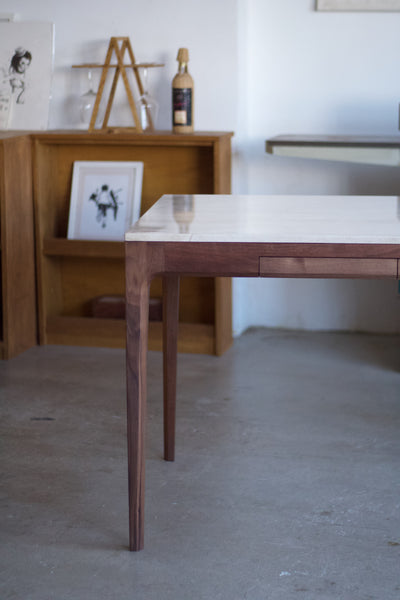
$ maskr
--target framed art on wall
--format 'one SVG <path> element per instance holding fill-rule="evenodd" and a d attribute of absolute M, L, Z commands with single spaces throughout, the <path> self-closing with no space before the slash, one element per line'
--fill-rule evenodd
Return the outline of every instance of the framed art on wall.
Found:
<path fill-rule="evenodd" d="M 322 11 L 388 11 L 386 12 L 395 11 L 400 11 L 400 0 L 316 0 L 316 9 Z"/>
<path fill-rule="evenodd" d="M 0 22 L 0 129 L 27 130 L 40 130 L 47 129 L 49 113 L 53 59 L 54 27 L 52 23 L 42 22 Z"/>
<path fill-rule="evenodd" d="M 143 162 L 87 161 L 74 161 L 67 239 L 108 240 L 123 241 L 125 232 L 138 220 L 140 213 L 143 172 Z"/>

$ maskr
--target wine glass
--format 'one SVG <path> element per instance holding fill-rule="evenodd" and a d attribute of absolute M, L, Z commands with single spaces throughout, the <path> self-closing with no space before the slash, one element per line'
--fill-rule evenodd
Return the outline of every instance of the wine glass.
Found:
<path fill-rule="evenodd" d="M 80 120 L 83 127 L 89 127 L 90 122 L 96 98 L 96 93 L 93 89 L 92 71 L 89 68 L 87 75 L 89 88 L 87 92 L 81 95 L 79 100 L 79 104 Z"/>
<path fill-rule="evenodd" d="M 144 66 L 143 71 L 143 93 L 139 99 L 139 109 L 141 126 L 143 131 L 150 131 L 154 130 L 159 108 L 158 102 L 151 96 L 148 90 L 148 68 Z"/>

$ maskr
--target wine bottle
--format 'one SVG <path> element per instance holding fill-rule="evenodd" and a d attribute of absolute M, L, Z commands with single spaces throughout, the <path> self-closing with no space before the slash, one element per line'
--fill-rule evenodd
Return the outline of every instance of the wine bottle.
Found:
<path fill-rule="evenodd" d="M 178 67 L 178 72 L 175 76 L 172 82 L 172 102 L 173 124 L 173 131 L 176 133 L 189 133 L 193 132 L 194 126 L 193 119 L 194 97 L 194 85 L 193 80 L 188 71 L 189 52 L 187 48 L 180 48 L 177 55 Z"/>

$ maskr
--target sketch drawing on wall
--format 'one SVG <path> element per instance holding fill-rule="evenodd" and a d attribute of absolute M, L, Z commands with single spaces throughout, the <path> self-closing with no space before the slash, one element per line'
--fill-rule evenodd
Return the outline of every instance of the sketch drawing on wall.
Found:
<path fill-rule="evenodd" d="M 31 130 L 41 130 L 47 128 L 49 111 L 53 57 L 53 27 L 52 23 L 34 22 L 6 22 L 0 24 L 0 129 Z"/>

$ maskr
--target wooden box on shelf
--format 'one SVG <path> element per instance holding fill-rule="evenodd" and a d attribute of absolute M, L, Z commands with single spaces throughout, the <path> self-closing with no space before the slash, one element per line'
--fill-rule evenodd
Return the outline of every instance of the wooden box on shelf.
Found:
<path fill-rule="evenodd" d="M 29 136 L 21 132 L 1 132 L 0 137 L 0 358 L 8 359 L 13 357 L 37 343 L 34 237 L 32 189 L 31 143 Z"/>
<path fill-rule="evenodd" d="M 34 185 L 38 290 L 39 338 L 41 343 L 121 347 L 125 346 L 125 320 L 93 317 L 92 307 L 93 299 L 100 296 L 125 295 L 124 242 L 72 240 L 66 239 L 68 222 L 73 161 L 142 161 L 144 165 L 141 212 L 145 212 L 162 194 L 197 194 L 230 193 L 231 165 L 231 133 L 198 133 L 187 135 L 157 132 L 143 134 L 122 132 L 110 133 L 49 132 L 33 135 Z M 231 305 L 231 280 L 227 278 L 183 278 L 181 283 L 179 351 L 218 354 L 222 354 L 232 342 Z M 149 349 L 162 349 L 162 324 L 158 321 L 151 321 L 149 331 Z M 154 279 L 151 288 L 151 297 L 159 298 L 162 293 L 160 280 Z"/>

